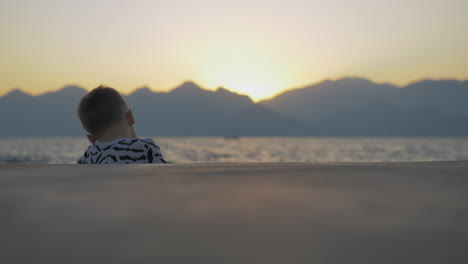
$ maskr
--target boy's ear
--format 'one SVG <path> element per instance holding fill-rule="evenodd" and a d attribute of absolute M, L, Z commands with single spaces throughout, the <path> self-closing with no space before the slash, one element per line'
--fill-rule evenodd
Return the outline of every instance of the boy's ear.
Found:
<path fill-rule="evenodd" d="M 127 112 L 126 116 L 127 114 L 127 121 L 129 126 L 131 126 L 135 124 L 135 120 L 132 112 L 131 109 Z"/>
<path fill-rule="evenodd" d="M 87 134 L 87 136 L 88 140 L 92 143 L 90 144 L 94 144 L 97 140 L 93 135 L 89 134 Z"/>

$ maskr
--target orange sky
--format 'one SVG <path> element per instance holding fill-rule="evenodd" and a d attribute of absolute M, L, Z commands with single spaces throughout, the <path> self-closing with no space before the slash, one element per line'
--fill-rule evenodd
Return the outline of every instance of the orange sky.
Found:
<path fill-rule="evenodd" d="M 343 76 L 363 76 L 378 82 L 391 82 L 399 85 L 425 78 L 468 78 L 468 0 L 410 0 L 378 1 L 374 0 L 324 1 L 303 0 L 279 1 L 267 0 L 246 1 L 201 0 L 197 1 L 178 0 L 166 1 L 134 0 L 71 1 L 67 0 L 3 0 L 0 4 L 0 59 L 0 96 L 15 87 L 34 94 L 57 89 L 67 84 L 77 84 L 88 89 L 104 84 L 114 87 L 125 93 L 142 86 L 148 86 L 152 89 L 166 91 L 187 80 L 193 80 L 209 90 L 221 86 L 237 92 L 248 94 L 255 100 L 266 98 L 286 89 L 316 82 L 326 78 L 337 78 Z"/>

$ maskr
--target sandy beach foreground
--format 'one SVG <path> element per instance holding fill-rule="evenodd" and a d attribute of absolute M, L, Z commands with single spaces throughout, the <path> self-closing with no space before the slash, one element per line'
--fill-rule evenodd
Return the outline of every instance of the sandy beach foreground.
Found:
<path fill-rule="evenodd" d="M 434 162 L 430 163 L 343 163 L 339 164 L 271 163 L 189 164 L 125 166 L 31 165 L 0 164 L 0 263 L 440 263 L 468 263 L 468 162 Z"/>

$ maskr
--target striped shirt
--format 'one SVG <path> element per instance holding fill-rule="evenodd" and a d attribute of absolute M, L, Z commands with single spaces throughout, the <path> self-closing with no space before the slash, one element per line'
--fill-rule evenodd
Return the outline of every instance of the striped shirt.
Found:
<path fill-rule="evenodd" d="M 159 148 L 152 139 L 126 138 L 119 139 L 109 142 L 101 142 L 97 141 L 93 144 L 89 146 L 81 158 L 76 162 L 79 164 L 135 164 L 158 163 L 166 163 Z"/>

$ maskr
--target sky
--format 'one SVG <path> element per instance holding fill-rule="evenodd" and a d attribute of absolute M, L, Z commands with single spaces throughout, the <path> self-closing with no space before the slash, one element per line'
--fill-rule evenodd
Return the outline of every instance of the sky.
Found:
<path fill-rule="evenodd" d="M 126 94 L 144 85 L 156 91 L 167 91 L 190 79 L 208 90 L 221 86 L 239 93 L 247 94 L 256 100 L 270 97 L 284 90 L 317 82 L 324 79 L 348 76 L 365 77 L 377 82 L 390 82 L 401 86 L 425 78 L 438 79 L 443 78 L 468 79 L 468 1 L 464 0 L 329 0 L 325 1 L 305 0 L 238 0 L 234 1 L 216 0 L 174 0 L 168 1 L 128 0 L 0 0 L 0 96 L 17 87 L 34 95 L 57 89 L 69 84 L 77 84 L 89 90 L 101 84 L 113 87 Z"/>

